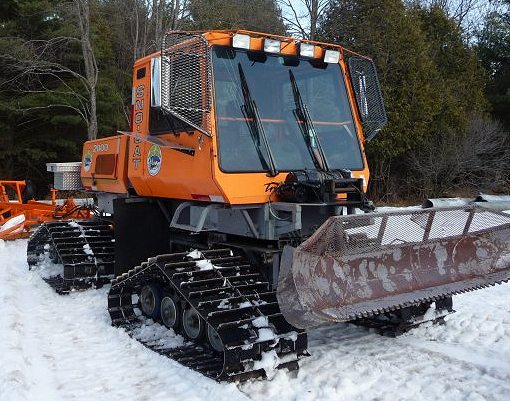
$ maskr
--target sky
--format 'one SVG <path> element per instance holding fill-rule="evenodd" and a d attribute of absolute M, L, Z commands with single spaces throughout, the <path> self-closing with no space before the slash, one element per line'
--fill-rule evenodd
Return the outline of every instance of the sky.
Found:
<path fill-rule="evenodd" d="M 483 16 L 490 11 L 502 7 L 497 1 L 481 0 L 449 0 L 448 3 L 451 15 L 454 15 L 457 10 L 459 5 L 463 4 L 467 4 L 471 5 L 472 9 L 464 19 L 462 25 L 467 31 L 468 33 L 472 34 L 475 29 L 479 28 L 483 20 Z M 292 19 L 294 17 L 290 7 L 283 5 L 288 1 L 292 4 L 300 17 L 300 22 L 304 27 L 308 28 L 308 24 L 307 11 L 304 2 L 305 0 L 279 0 L 279 1 L 284 17 Z M 435 0 L 421 0 L 425 4 L 430 4 Z"/>

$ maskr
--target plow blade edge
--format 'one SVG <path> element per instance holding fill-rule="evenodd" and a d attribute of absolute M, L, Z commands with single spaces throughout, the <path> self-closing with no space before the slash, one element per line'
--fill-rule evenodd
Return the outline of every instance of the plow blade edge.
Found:
<path fill-rule="evenodd" d="M 423 209 L 331 217 L 308 239 L 296 248 L 285 246 L 282 257 L 277 294 L 283 316 L 294 326 L 305 329 L 329 322 L 340 322 L 369 317 L 419 303 L 430 302 L 455 294 L 493 285 L 510 279 L 510 215 L 475 206 Z"/>

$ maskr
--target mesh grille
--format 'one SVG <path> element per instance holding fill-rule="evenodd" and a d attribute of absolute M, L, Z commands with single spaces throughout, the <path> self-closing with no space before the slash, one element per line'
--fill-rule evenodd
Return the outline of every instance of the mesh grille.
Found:
<path fill-rule="evenodd" d="M 468 234 L 475 234 L 510 226 L 510 215 L 476 206 L 433 209 L 421 209 L 384 213 L 379 213 L 349 216 L 341 216 L 330 218 L 319 230 L 300 246 L 302 250 L 322 256 L 340 257 L 346 255 L 356 255 L 368 252 L 378 252 L 386 247 L 424 242 L 461 236 Z"/>
<path fill-rule="evenodd" d="M 161 94 L 162 108 L 193 127 L 209 135 L 211 130 L 210 125 L 211 95 L 211 63 L 207 40 L 201 35 L 179 32 L 168 32 L 165 36 L 163 41 L 161 71 Z"/>
<path fill-rule="evenodd" d="M 350 56 L 348 61 L 350 76 L 354 91 L 358 108 L 362 122 L 366 139 L 370 140 L 386 125 L 387 118 L 376 70 L 375 66 L 372 60 L 356 56 Z"/>

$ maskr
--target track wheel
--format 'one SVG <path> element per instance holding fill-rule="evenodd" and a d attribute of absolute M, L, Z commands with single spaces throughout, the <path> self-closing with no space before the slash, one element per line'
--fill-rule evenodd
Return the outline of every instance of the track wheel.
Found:
<path fill-rule="evenodd" d="M 214 350 L 218 352 L 222 352 L 224 348 L 223 343 L 220 337 L 215 329 L 210 325 L 208 325 L 207 328 L 207 339 L 210 345 L 213 349 Z"/>
<path fill-rule="evenodd" d="M 188 305 L 183 312 L 182 323 L 184 332 L 189 339 L 196 341 L 200 340 L 203 336 L 205 332 L 205 323 L 196 310 L 192 306 Z"/>
<path fill-rule="evenodd" d="M 141 290 L 139 300 L 140 298 L 140 304 L 142 311 L 145 315 L 154 319 L 158 319 L 160 315 L 161 297 L 161 288 L 156 284 L 152 283 L 144 286 Z"/>
<path fill-rule="evenodd" d="M 174 329 L 178 325 L 180 317 L 180 310 L 179 306 L 173 298 L 169 295 L 165 295 L 162 299 L 160 309 L 161 319 L 164 325 L 169 328 Z"/>

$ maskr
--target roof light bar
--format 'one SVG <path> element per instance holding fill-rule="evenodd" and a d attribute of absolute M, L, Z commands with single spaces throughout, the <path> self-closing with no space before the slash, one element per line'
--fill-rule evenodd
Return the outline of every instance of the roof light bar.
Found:
<path fill-rule="evenodd" d="M 336 50 L 329 50 L 329 49 L 325 51 L 324 60 L 325 63 L 338 63 L 340 59 L 340 52 Z"/>
<path fill-rule="evenodd" d="M 315 47 L 314 45 L 309 43 L 305 43 L 301 42 L 299 46 L 299 48 L 300 56 L 305 57 L 309 57 L 313 58 L 314 56 L 315 51 Z"/>
<path fill-rule="evenodd" d="M 249 51 L 250 47 L 250 37 L 249 35 L 241 34 L 234 34 L 232 41 L 232 46 L 236 48 L 248 49 Z"/>
<path fill-rule="evenodd" d="M 280 53 L 281 45 L 281 41 L 273 39 L 267 38 L 264 41 L 264 51 L 270 53 Z"/>

